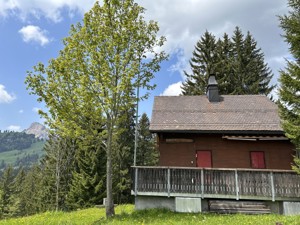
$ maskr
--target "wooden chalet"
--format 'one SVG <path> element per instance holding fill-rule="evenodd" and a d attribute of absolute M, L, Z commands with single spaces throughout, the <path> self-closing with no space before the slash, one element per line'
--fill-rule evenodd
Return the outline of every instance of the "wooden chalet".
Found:
<path fill-rule="evenodd" d="M 234 211 L 251 213 L 262 212 L 272 212 L 290 214 L 300 213 L 300 178 L 291 168 L 295 148 L 285 136 L 280 124 L 277 105 L 264 96 L 260 95 L 219 95 L 217 83 L 214 76 L 210 76 L 206 95 L 200 96 L 160 96 L 155 98 L 152 115 L 150 130 L 157 134 L 157 141 L 160 154 L 159 167 L 147 167 L 139 166 L 133 167 L 133 179 L 132 194 L 136 196 L 136 209 L 162 207 L 181 212 L 199 212 L 203 211 L 230 212 Z"/>

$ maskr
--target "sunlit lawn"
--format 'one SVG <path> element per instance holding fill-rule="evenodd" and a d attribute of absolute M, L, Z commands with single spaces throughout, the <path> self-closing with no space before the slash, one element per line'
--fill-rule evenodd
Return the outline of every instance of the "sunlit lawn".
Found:
<path fill-rule="evenodd" d="M 168 224 L 184 224 L 188 225 L 193 224 L 224 225 L 275 225 L 277 221 L 284 225 L 290 224 L 296 225 L 300 225 L 300 216 L 285 216 L 272 214 L 270 215 L 223 215 L 204 213 L 190 214 L 169 212 L 168 210 L 152 210 L 134 211 L 134 205 L 121 205 L 116 208 L 116 216 L 110 219 L 105 219 L 105 208 L 91 208 L 67 213 L 65 212 L 48 212 L 32 216 L 20 218 L 4 220 L 0 220 L 0 225 L 5 224 L 16 224 L 45 225 L 80 224 L 94 225 L 103 224 L 123 225 L 142 224 L 155 224 L 159 225 Z"/>

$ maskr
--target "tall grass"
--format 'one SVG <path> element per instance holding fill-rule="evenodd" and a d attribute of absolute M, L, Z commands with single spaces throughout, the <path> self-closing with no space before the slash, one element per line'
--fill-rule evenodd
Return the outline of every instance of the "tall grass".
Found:
<path fill-rule="evenodd" d="M 270 215 L 243 215 L 239 214 L 231 215 L 222 215 L 206 213 L 197 213 L 193 214 L 177 213 L 166 210 L 159 209 L 150 210 L 134 211 L 134 205 L 123 205 L 116 207 L 116 216 L 107 220 L 105 217 L 105 208 L 93 208 L 75 211 L 70 213 L 58 212 L 48 212 L 32 216 L 20 218 L 4 220 L 0 220 L 0 225 L 24 224 L 33 225 L 77 225 L 75 224 L 84 225 L 98 225 L 102 224 L 123 225 L 133 225 L 137 224 L 142 225 L 150 224 L 157 225 L 170 225 L 174 224 L 191 225 L 195 224 L 216 225 L 275 225 L 276 223 L 280 223 L 284 225 L 300 225 L 300 216 L 285 216 L 272 214 Z"/>

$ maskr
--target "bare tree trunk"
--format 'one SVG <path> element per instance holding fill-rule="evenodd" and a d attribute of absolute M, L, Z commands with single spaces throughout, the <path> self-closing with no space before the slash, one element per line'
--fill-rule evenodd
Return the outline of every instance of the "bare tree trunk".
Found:
<path fill-rule="evenodd" d="M 112 182 L 112 138 L 113 128 L 110 123 L 110 125 L 108 127 L 108 133 L 107 152 L 107 177 L 106 181 L 107 187 L 106 189 L 107 193 L 106 206 L 105 204 L 106 210 L 106 216 L 107 218 L 111 217 L 115 215 L 113 199 Z"/>

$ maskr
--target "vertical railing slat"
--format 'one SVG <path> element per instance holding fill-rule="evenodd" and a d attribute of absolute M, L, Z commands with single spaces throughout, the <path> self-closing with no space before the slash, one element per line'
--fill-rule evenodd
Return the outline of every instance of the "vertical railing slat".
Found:
<path fill-rule="evenodd" d="M 236 196 L 236 200 L 239 200 L 239 188 L 238 177 L 238 173 L 236 169 L 235 172 L 235 182 Z"/>
<path fill-rule="evenodd" d="M 275 192 L 274 181 L 273 172 L 270 172 L 270 178 L 271 186 L 272 200 L 274 203 L 275 199 Z"/>
<path fill-rule="evenodd" d="M 137 195 L 137 189 L 138 185 L 137 187 L 138 183 L 138 168 L 135 168 L 135 189 L 134 193 L 136 197 Z"/>

